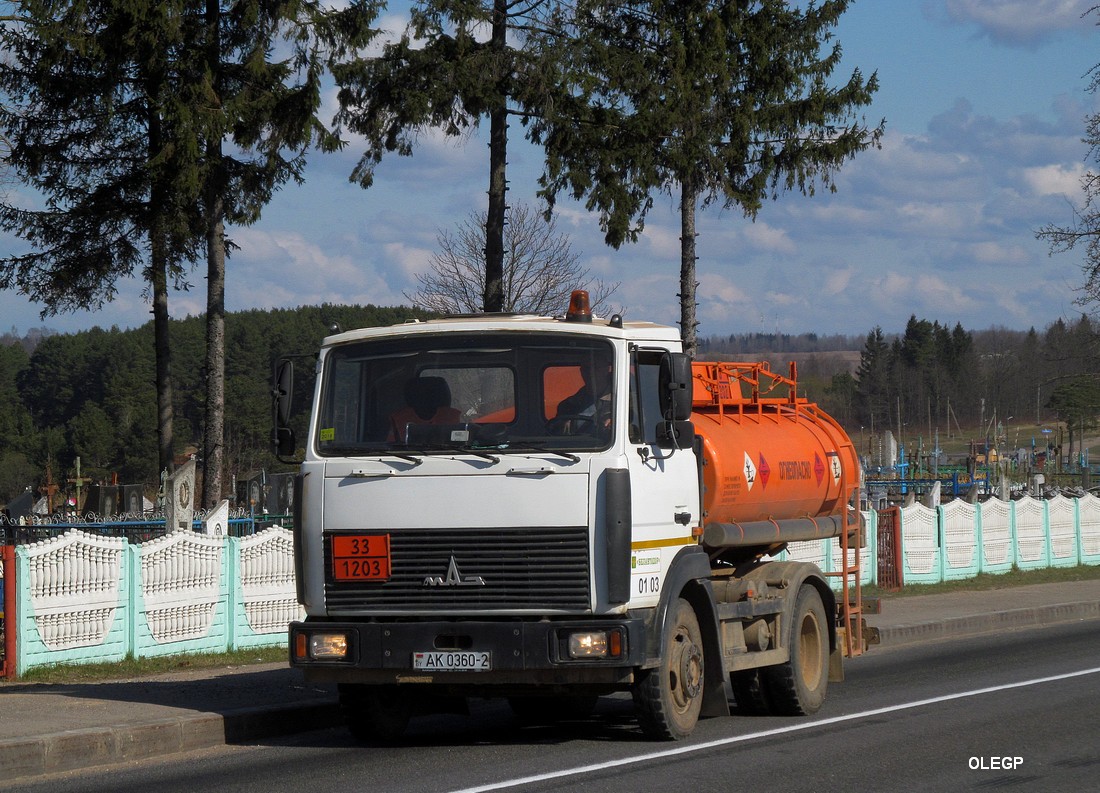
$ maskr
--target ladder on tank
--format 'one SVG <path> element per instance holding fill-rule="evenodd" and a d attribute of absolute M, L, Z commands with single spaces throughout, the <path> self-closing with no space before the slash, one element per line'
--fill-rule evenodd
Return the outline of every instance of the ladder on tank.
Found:
<path fill-rule="evenodd" d="M 850 657 L 862 655 L 867 644 L 863 613 L 861 551 L 866 542 L 860 509 L 860 475 L 858 468 L 853 473 L 842 469 L 840 491 L 843 496 L 839 499 L 842 516 L 843 526 L 840 536 L 840 562 L 839 569 L 823 573 L 828 577 L 839 578 L 841 583 L 840 604 L 838 616 L 838 640 L 844 655 Z M 838 450 L 844 448 L 855 457 L 852 441 L 846 432 L 830 417 L 813 404 L 804 406 L 807 411 L 813 413 L 820 419 L 823 426 L 831 428 L 830 435 Z M 792 362 L 792 379 L 795 370 Z M 853 474 L 856 481 L 850 481 Z"/>
<path fill-rule="evenodd" d="M 859 507 L 859 487 L 857 483 L 849 489 L 848 505 L 855 505 L 845 508 L 844 529 L 840 536 L 840 568 L 826 573 L 826 576 L 839 578 L 841 582 L 838 637 L 844 656 L 851 657 L 862 655 L 866 647 L 863 613 L 861 573 L 861 552 L 865 539 Z"/>

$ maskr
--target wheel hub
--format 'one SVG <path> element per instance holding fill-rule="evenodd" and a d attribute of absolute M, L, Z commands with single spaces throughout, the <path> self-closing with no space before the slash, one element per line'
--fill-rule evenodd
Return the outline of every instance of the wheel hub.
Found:
<path fill-rule="evenodd" d="M 680 687 L 686 700 L 693 699 L 701 694 L 702 682 L 703 656 L 700 650 L 693 642 L 688 642 L 683 648 L 680 656 L 679 671 L 679 679 Z"/>

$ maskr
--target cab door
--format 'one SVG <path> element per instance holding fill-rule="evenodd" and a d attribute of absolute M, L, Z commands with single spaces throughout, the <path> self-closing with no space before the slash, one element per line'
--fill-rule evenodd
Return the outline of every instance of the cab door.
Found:
<path fill-rule="evenodd" d="M 632 351 L 629 378 L 628 470 L 630 474 L 632 529 L 630 605 L 635 606 L 656 605 L 665 576 L 676 553 L 686 545 L 695 543 L 692 530 L 700 521 L 699 479 L 696 458 L 689 442 L 686 449 L 663 448 L 659 440 L 661 426 L 664 421 L 659 390 L 661 361 L 668 353 L 664 350 L 637 348 Z"/>

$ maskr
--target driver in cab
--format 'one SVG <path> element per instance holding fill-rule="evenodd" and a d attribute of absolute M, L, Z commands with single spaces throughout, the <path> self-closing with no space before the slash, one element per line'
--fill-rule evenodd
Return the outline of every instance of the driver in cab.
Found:
<path fill-rule="evenodd" d="M 606 435 L 610 429 L 613 412 L 612 391 L 612 372 L 609 366 L 597 365 L 580 367 L 583 384 L 574 394 L 564 399 L 559 403 L 554 423 L 557 429 L 557 434 L 569 435 L 574 434 L 593 434 Z"/>

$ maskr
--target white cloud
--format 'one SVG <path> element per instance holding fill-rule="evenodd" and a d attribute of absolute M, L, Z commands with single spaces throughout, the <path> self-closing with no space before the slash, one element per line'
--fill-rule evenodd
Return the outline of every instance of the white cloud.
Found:
<path fill-rule="evenodd" d="M 660 273 L 630 276 L 629 271 L 614 299 L 614 303 L 621 303 L 624 309 L 624 317 L 633 321 L 647 321 L 673 325 L 679 318 L 679 309 L 674 296 L 678 289 L 678 279 L 675 273 L 671 275 Z"/>
<path fill-rule="evenodd" d="M 404 302 L 399 289 L 394 289 L 378 271 L 376 262 L 350 253 L 333 254 L 315 242 L 309 241 L 299 232 L 266 232 L 246 228 L 237 234 L 241 248 L 227 268 L 227 293 L 235 297 L 235 308 L 266 308 L 284 305 L 308 305 L 326 302 L 392 304 Z M 252 288 L 254 284 L 264 284 L 262 289 Z M 346 250 L 349 246 L 337 245 Z"/>
<path fill-rule="evenodd" d="M 999 265 L 1018 265 L 1025 264 L 1031 260 L 1031 252 L 1018 244 L 1006 244 L 993 240 L 989 240 L 964 247 L 965 251 L 974 261 L 982 264 Z"/>
<path fill-rule="evenodd" d="M 679 226 L 672 226 L 665 222 L 661 222 L 657 216 L 651 214 L 640 237 L 640 242 L 644 244 L 650 254 L 654 256 L 679 262 L 681 255 L 680 230 Z"/>
<path fill-rule="evenodd" d="M 621 273 L 615 268 L 611 257 L 607 255 L 594 255 L 592 256 L 580 256 L 579 263 L 582 268 L 589 270 L 590 275 L 601 280 L 613 282 L 624 280 Z"/>
<path fill-rule="evenodd" d="M 774 227 L 760 220 L 754 222 L 746 223 L 742 232 L 746 240 L 756 249 L 774 253 L 792 253 L 796 252 L 796 246 L 785 229 Z"/>
<path fill-rule="evenodd" d="M 560 228 L 562 227 L 579 228 L 589 224 L 595 222 L 595 216 L 585 210 L 578 204 L 560 203 L 555 205 L 554 216 Z M 538 211 L 542 210 L 542 204 L 537 205 Z"/>
<path fill-rule="evenodd" d="M 856 269 L 851 266 L 846 267 L 837 268 L 827 272 L 823 285 L 823 293 L 831 296 L 840 294 L 850 288 L 856 275 Z"/>
<path fill-rule="evenodd" d="M 945 0 L 944 9 L 948 20 L 955 23 L 972 24 L 977 27 L 980 35 L 1000 44 L 1031 47 L 1065 30 L 1086 31 L 1094 22 L 1084 16 L 1094 4 L 1093 0 Z"/>
<path fill-rule="evenodd" d="M 923 202 L 907 202 L 897 207 L 896 218 L 899 223 L 899 229 L 921 237 L 943 237 L 968 234 L 978 221 L 979 209 L 978 203 L 946 202 L 939 203 Z"/>
<path fill-rule="evenodd" d="M 946 278 L 927 272 L 920 272 L 913 280 L 913 297 L 927 309 L 932 308 L 929 318 L 933 319 L 960 315 L 969 312 L 976 304 L 969 295 L 969 285 L 953 278 L 949 282 Z"/>
<path fill-rule="evenodd" d="M 769 291 L 764 294 L 771 305 L 781 308 L 790 309 L 796 306 L 803 305 L 806 301 L 803 296 L 793 294 L 789 292 L 773 291 Z"/>
<path fill-rule="evenodd" d="M 1023 179 L 1034 192 L 1039 195 L 1064 195 L 1076 198 L 1081 193 L 1081 179 L 1085 173 L 1085 168 L 1083 164 L 1052 163 L 1047 165 L 1023 169 Z"/>
<path fill-rule="evenodd" d="M 395 242 L 384 246 L 387 259 L 395 264 L 410 282 L 415 279 L 416 275 L 428 272 L 430 265 L 431 251 L 407 245 L 403 243 Z"/>
<path fill-rule="evenodd" d="M 700 275 L 698 295 L 701 303 L 706 304 L 712 310 L 743 310 L 751 304 L 751 298 L 748 293 L 725 276 L 717 273 L 705 273 Z"/>

